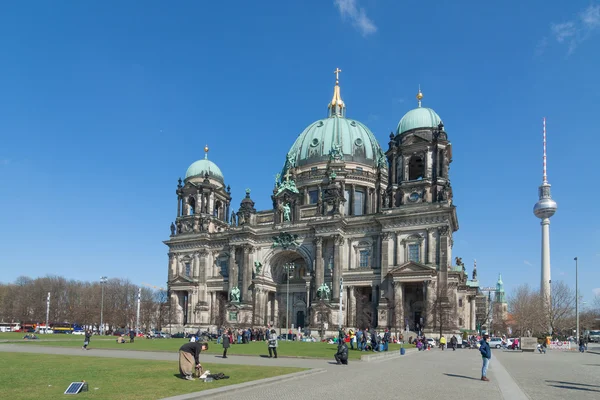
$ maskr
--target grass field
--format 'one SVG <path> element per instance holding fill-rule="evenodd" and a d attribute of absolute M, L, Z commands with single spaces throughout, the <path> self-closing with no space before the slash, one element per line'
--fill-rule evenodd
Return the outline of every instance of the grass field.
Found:
<path fill-rule="evenodd" d="M 198 380 L 192 382 L 178 378 L 178 366 L 177 362 L 50 355 L 37 355 L 22 353 L 1 353 L 0 378 L 1 398 L 16 400 L 35 399 L 54 399 L 64 397 L 63 393 L 71 382 L 85 380 L 89 386 L 89 392 L 79 394 L 77 398 L 104 399 L 156 399 L 204 390 L 302 371 L 304 369 L 298 368 L 249 366 L 202 363 L 205 369 L 209 369 L 212 373 L 223 372 L 231 378 L 208 383 Z"/>
<path fill-rule="evenodd" d="M 106 349 L 153 351 L 164 351 L 175 352 L 189 339 L 146 339 L 136 338 L 134 343 L 117 344 L 115 337 L 105 337 L 93 336 L 89 348 Z M 331 359 L 338 348 L 336 344 L 330 345 L 326 343 L 294 342 L 279 341 L 278 354 L 284 356 Z M 80 347 L 83 343 L 83 336 L 63 335 L 40 335 L 40 341 L 23 341 L 22 336 L 11 338 L 23 344 L 54 346 L 59 347 Z M 228 351 L 228 355 L 268 355 L 267 342 L 252 342 L 247 344 L 233 344 Z M 208 354 L 222 354 L 222 345 L 214 342 L 209 342 Z M 349 359 L 357 360 L 366 353 L 349 350 Z M 400 345 L 390 343 L 388 351 L 399 351 Z M 0 341 L 6 335 L 12 334 L 1 334 Z M 415 347 L 409 344 L 404 347 Z"/>

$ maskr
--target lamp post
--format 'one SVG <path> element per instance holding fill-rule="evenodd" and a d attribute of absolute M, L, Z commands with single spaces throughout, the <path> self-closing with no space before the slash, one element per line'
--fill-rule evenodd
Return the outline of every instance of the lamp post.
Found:
<path fill-rule="evenodd" d="M 286 272 L 287 276 L 287 286 L 286 307 L 286 340 L 290 338 L 288 336 L 289 328 L 289 287 L 290 273 L 294 271 L 295 267 L 295 263 L 286 263 L 283 267 Z"/>
<path fill-rule="evenodd" d="M 100 335 L 104 335 L 103 315 L 103 311 L 104 291 L 104 286 L 108 279 L 105 275 L 100 278 L 101 286 L 101 312 L 100 331 Z"/>
<path fill-rule="evenodd" d="M 579 308 L 578 287 L 578 257 L 574 257 L 575 265 L 575 270 L 576 276 L 575 274 L 576 282 L 575 294 L 576 306 L 576 339 L 578 342 L 580 333 L 579 316 Z"/>

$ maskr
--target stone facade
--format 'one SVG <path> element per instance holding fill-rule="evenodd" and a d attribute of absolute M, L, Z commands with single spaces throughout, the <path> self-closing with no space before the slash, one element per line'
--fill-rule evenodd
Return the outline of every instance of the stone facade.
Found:
<path fill-rule="evenodd" d="M 230 190 L 216 174 L 188 176 L 177 187 L 177 218 L 171 227 L 171 238 L 164 243 L 169 247 L 168 289 L 174 313 L 172 325 L 183 330 L 221 326 L 288 326 L 317 328 L 324 323 L 334 328 L 339 322 L 346 327 L 386 327 L 415 331 L 419 326 L 427 332 L 456 331 L 460 328 L 474 329 L 476 288 L 468 287 L 466 272 L 451 266 L 453 235 L 459 228 L 449 176 L 452 150 L 442 123 L 390 134 L 387 153 L 382 151 L 373 136 L 372 151 L 359 139 L 352 139 L 355 147 L 347 147 L 348 136 L 338 135 L 339 141 L 318 154 L 299 156 L 295 149 L 289 153 L 271 196 L 273 208 L 257 211 L 248 189 L 237 211 L 231 210 Z M 352 127 L 357 125 L 346 117 L 337 82 L 329 118 L 337 118 Z M 316 146 L 328 139 L 324 136 L 308 142 Z M 364 138 L 372 136 L 364 126 Z M 323 124 L 310 125 L 316 130 Z"/>

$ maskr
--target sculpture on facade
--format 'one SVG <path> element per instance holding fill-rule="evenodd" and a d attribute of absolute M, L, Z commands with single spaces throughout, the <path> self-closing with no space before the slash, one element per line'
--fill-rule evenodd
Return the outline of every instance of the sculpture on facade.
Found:
<path fill-rule="evenodd" d="M 298 246 L 300 245 L 297 241 L 298 237 L 297 233 L 293 235 L 285 232 L 279 232 L 281 233 L 277 236 L 272 237 L 273 241 L 272 247 L 282 247 L 284 250 L 290 247 Z"/>
<path fill-rule="evenodd" d="M 231 216 L 231 220 L 230 222 L 231 226 L 236 226 L 236 217 L 235 212 L 232 211 Z"/>
<path fill-rule="evenodd" d="M 254 261 L 255 271 L 256 275 L 259 275 L 262 269 L 262 263 L 259 261 Z"/>
<path fill-rule="evenodd" d="M 171 236 L 174 236 L 175 235 L 176 227 L 174 223 L 172 222 L 170 226 Z"/>
<path fill-rule="evenodd" d="M 330 292 L 331 292 L 329 287 L 324 282 L 317 290 L 317 297 L 321 300 L 329 300 Z"/>
<path fill-rule="evenodd" d="M 285 203 L 282 207 L 283 213 L 283 219 L 284 221 L 288 222 L 290 221 L 290 217 L 291 209 L 289 203 Z"/>
<path fill-rule="evenodd" d="M 336 143 L 334 143 L 329 153 L 330 159 L 330 161 L 342 161 L 343 159 L 342 146 Z"/>
<path fill-rule="evenodd" d="M 240 291 L 238 287 L 233 287 L 230 292 L 230 296 L 231 302 L 239 302 L 240 298 Z"/>
<path fill-rule="evenodd" d="M 462 262 L 462 258 L 458 257 L 455 257 L 455 260 L 456 266 L 461 267 L 463 272 L 466 270 L 464 262 Z"/>

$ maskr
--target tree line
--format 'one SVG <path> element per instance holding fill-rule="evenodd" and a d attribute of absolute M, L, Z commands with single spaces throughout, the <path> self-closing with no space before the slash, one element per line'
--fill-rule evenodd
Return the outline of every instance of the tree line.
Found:
<path fill-rule="evenodd" d="M 528 332 L 535 336 L 543 336 L 551 331 L 554 336 L 564 338 L 575 335 L 574 331 L 576 327 L 575 291 L 564 282 L 559 281 L 551 285 L 551 299 L 549 303 L 544 301 L 538 289 L 532 289 L 529 285 L 524 284 L 516 288 L 508 300 L 510 319 L 507 324 L 513 328 L 515 336 L 525 336 Z M 581 295 L 579 297 L 580 331 L 582 335 L 585 330 L 599 329 L 600 325 L 600 297 L 596 296 L 592 303 L 582 307 Z"/>
<path fill-rule="evenodd" d="M 136 327 L 137 297 L 139 287 L 127 279 L 113 278 L 104 283 L 72 280 L 59 276 L 47 276 L 33 279 L 22 275 L 12 283 L 0 283 L 0 321 L 7 322 L 36 323 L 45 323 L 47 296 L 50 292 L 49 323 L 69 323 L 98 328 L 100 324 L 102 303 L 103 303 L 103 319 L 105 326 L 112 330 Z M 168 308 L 167 295 L 165 291 L 142 287 L 140 299 L 140 328 L 146 330 L 153 328 L 160 329 L 167 324 L 171 315 Z M 102 285 L 104 285 L 104 299 L 102 302 Z"/>

